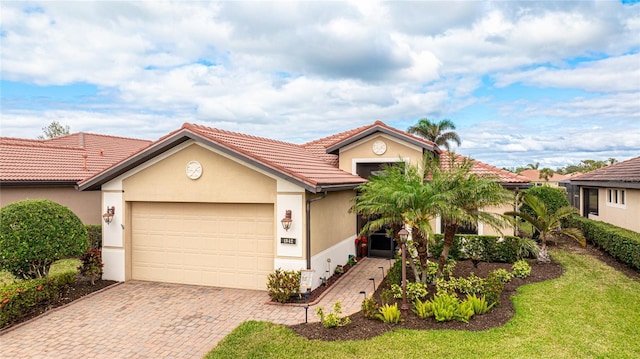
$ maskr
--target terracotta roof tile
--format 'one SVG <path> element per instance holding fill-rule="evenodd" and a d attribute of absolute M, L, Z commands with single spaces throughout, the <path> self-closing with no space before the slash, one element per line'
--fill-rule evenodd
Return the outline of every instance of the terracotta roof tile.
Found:
<path fill-rule="evenodd" d="M 635 157 L 615 164 L 592 171 L 586 173 L 581 175 L 572 177 L 570 181 L 601 181 L 624 182 L 640 182 L 640 157 Z"/>
<path fill-rule="evenodd" d="M 132 154 L 142 147 L 148 146 L 151 141 L 86 133 L 76 133 L 69 135 L 49 140 L 36 140 L 0 137 L 0 181 L 7 182 L 75 182 L 85 179 L 107 168 Z"/>
<path fill-rule="evenodd" d="M 321 185 L 352 184 L 363 183 L 364 179 L 341 170 L 313 152 L 300 145 L 259 137 L 221 130 L 194 124 L 186 124 L 182 127 L 196 132 L 220 145 L 259 162 L 264 165 L 287 175 L 314 186 Z"/>
<path fill-rule="evenodd" d="M 519 173 L 522 176 L 526 177 L 532 181 L 538 182 L 540 181 L 544 181 L 544 179 L 540 178 L 540 172 L 539 170 L 531 169 L 527 169 L 529 170 L 524 170 Z M 557 173 L 554 173 L 552 177 L 549 178 L 549 181 L 556 182 L 563 180 L 568 179 L 572 177 L 571 175 L 565 175 Z"/>
<path fill-rule="evenodd" d="M 498 168 L 476 160 L 472 159 L 473 165 L 471 172 L 480 175 L 489 175 L 497 177 L 501 183 L 521 183 L 525 184 L 530 182 L 529 178 L 519 175 L 503 169 Z M 443 151 L 440 156 L 441 160 L 441 165 L 444 169 L 449 166 L 448 156 L 455 155 L 455 161 L 462 161 L 467 157 L 449 152 Z"/>

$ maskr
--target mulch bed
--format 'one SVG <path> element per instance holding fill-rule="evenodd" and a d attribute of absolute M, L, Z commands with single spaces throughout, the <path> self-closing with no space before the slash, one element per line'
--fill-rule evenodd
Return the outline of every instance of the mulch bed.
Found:
<path fill-rule="evenodd" d="M 418 317 L 410 310 L 402 316 L 403 322 L 396 324 L 390 324 L 377 320 L 366 319 L 360 311 L 350 316 L 352 322 L 346 326 L 335 328 L 324 328 L 320 322 L 288 326 L 299 335 L 307 338 L 327 341 L 344 340 L 362 340 L 371 338 L 396 329 L 439 330 L 445 329 L 454 330 L 480 331 L 504 325 L 508 321 L 514 316 L 515 312 L 513 303 L 510 298 L 514 295 L 518 287 L 525 284 L 544 281 L 560 277 L 563 271 L 561 265 L 555 261 L 549 264 L 537 264 L 534 259 L 529 261 L 532 268 L 531 274 L 527 279 L 514 278 L 506 284 L 500 300 L 500 304 L 484 315 L 473 316 L 468 323 L 455 321 L 443 322 L 436 322 L 434 318 L 423 319 Z M 640 281 L 640 271 L 632 269 L 617 261 L 593 246 L 589 245 L 585 248 L 571 242 L 560 243 L 557 247 L 571 252 L 589 254 L 599 259 L 633 279 Z M 468 276 L 471 272 L 480 277 L 486 277 L 490 271 L 500 268 L 510 269 L 512 264 L 502 263 L 480 263 L 476 269 L 470 261 L 457 261 L 453 276 Z M 374 294 L 379 304 L 382 291 L 390 287 L 385 280 Z M 429 294 L 435 292 L 435 288 L 429 287 Z"/>
<path fill-rule="evenodd" d="M 62 292 L 59 298 L 48 302 L 41 303 L 33 307 L 21 317 L 1 328 L 0 330 L 4 330 L 21 323 L 29 320 L 55 308 L 65 305 L 94 292 L 98 291 L 116 283 L 116 281 L 106 280 L 97 280 L 93 286 L 88 279 L 79 278 L 73 283 L 65 287 Z"/>
<path fill-rule="evenodd" d="M 294 297 L 288 302 L 285 304 L 298 304 L 302 305 L 316 302 L 322 295 L 326 291 L 351 269 L 353 267 L 349 264 L 343 265 L 343 273 L 336 274 L 335 272 L 331 277 L 327 278 L 325 284 L 318 287 L 311 291 L 308 295 L 304 295 L 300 297 Z M 272 299 L 270 303 L 277 304 L 282 304 Z"/>

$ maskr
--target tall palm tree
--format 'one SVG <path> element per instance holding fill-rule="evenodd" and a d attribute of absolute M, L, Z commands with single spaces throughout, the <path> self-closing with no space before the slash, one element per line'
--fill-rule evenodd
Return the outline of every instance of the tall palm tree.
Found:
<path fill-rule="evenodd" d="M 450 146 L 449 142 L 455 142 L 459 147 L 461 141 L 458 135 L 455 131 L 446 131 L 449 130 L 455 130 L 456 128 L 455 124 L 450 119 L 444 119 L 436 123 L 426 118 L 422 118 L 417 123 L 417 124 L 408 128 L 408 132 L 417 135 L 433 142 L 440 147 L 443 147 L 450 151 Z"/>
<path fill-rule="evenodd" d="M 411 231 L 412 241 L 417 251 L 421 267 L 427 269 L 429 234 L 433 232 L 429 221 L 435 217 L 437 208 L 441 206 L 447 200 L 446 193 L 436 191 L 425 172 L 425 168 L 431 168 L 426 163 L 433 159 L 426 155 L 422 167 L 401 163 L 384 168 L 380 174 L 373 176 L 365 183 L 358 187 L 358 193 L 351 211 L 366 217 L 374 218 L 363 227 L 361 234 L 369 233 L 379 229 L 386 225 L 391 227 L 395 240 L 399 240 L 398 234 L 404 223 Z M 426 270 L 423 269 L 421 281 L 426 282 Z M 416 278 L 420 277 L 417 269 L 413 267 Z"/>
<path fill-rule="evenodd" d="M 542 244 L 538 256 L 538 262 L 543 263 L 549 263 L 550 259 L 546 247 L 546 243 L 549 238 L 559 235 L 564 235 L 574 239 L 580 243 L 583 247 L 587 244 L 583 233 L 577 228 L 561 228 L 561 220 L 567 217 L 578 213 L 574 207 L 570 206 L 559 207 L 554 213 L 548 210 L 544 202 L 535 195 L 525 193 L 522 197 L 522 202 L 530 207 L 534 214 L 522 211 L 516 211 L 506 212 L 505 215 L 521 218 L 532 225 L 535 229 L 539 231 Z"/>
<path fill-rule="evenodd" d="M 440 259 L 440 271 L 445 264 L 459 226 L 463 225 L 475 228 L 480 221 L 501 232 L 506 224 L 504 217 L 500 214 L 490 212 L 483 210 L 488 208 L 502 205 L 513 202 L 513 195 L 499 184 L 495 177 L 472 174 L 473 161 L 469 159 L 462 159 L 451 153 L 442 170 L 433 170 L 432 183 L 435 187 L 436 191 L 448 193 L 446 203 L 438 202 L 438 210 L 444 222 L 444 244 Z"/>

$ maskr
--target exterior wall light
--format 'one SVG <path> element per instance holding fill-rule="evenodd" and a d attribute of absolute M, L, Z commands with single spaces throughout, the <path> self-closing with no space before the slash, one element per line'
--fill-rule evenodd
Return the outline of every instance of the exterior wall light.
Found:
<path fill-rule="evenodd" d="M 115 212 L 115 208 L 114 206 L 108 207 L 108 205 L 106 211 L 102 216 L 102 217 L 105 223 L 108 225 L 113 221 L 113 219 Z"/>
<path fill-rule="evenodd" d="M 291 228 L 292 220 L 291 218 L 292 212 L 291 210 L 286 210 L 285 215 L 285 216 L 281 221 L 284 230 L 287 231 Z"/>

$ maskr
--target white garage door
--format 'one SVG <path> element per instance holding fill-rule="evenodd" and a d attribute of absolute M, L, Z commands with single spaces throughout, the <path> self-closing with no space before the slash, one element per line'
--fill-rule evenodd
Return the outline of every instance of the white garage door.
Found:
<path fill-rule="evenodd" d="M 274 256 L 274 235 L 273 204 L 210 204 L 188 203 L 157 203 L 135 202 L 132 206 L 132 279 L 237 288 L 265 290 L 267 275 L 273 270 Z"/>

